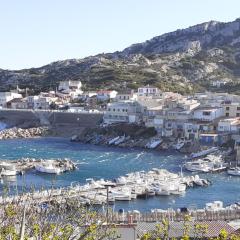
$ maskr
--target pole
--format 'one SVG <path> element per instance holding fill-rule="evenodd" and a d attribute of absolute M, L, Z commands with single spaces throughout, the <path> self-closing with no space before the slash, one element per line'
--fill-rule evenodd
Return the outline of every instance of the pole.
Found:
<path fill-rule="evenodd" d="M 107 209 L 106 216 L 107 214 L 106 218 L 108 218 L 106 220 L 108 225 L 109 217 L 109 186 L 107 186 Z"/>

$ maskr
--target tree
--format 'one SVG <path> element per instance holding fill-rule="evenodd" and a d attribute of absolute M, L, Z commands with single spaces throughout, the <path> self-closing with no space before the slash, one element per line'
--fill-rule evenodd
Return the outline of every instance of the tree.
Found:
<path fill-rule="evenodd" d="M 61 240 L 112 240 L 119 239 L 116 229 L 116 226 L 112 224 L 106 224 L 106 216 L 91 206 L 90 207 L 84 206 L 77 201 L 77 199 L 71 199 L 67 197 L 55 198 L 52 196 L 46 196 L 43 203 L 40 198 L 38 199 L 34 199 L 32 192 L 21 196 L 15 197 L 3 196 L 0 208 L 0 240 Z"/>

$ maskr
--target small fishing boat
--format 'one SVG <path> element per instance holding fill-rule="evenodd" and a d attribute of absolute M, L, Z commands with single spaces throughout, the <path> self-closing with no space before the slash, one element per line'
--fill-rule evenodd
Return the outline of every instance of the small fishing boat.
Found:
<path fill-rule="evenodd" d="M 145 145 L 146 148 L 153 149 L 155 148 L 162 143 L 162 139 L 153 139 Z"/>
<path fill-rule="evenodd" d="M 15 165 L 14 165 L 10 163 L 5 162 L 1 162 L 0 165 L 1 172 L 0 173 L 1 176 L 13 176 L 17 175 L 17 171 L 16 170 Z"/>
<path fill-rule="evenodd" d="M 108 145 L 111 145 L 115 143 L 120 137 L 121 136 L 118 136 L 114 138 L 110 140 L 109 139 Z"/>
<path fill-rule="evenodd" d="M 193 153 L 189 156 L 191 156 L 191 158 L 196 158 L 208 155 L 208 154 L 218 151 L 218 148 L 217 147 L 213 147 L 199 152 Z"/>
<path fill-rule="evenodd" d="M 185 140 L 183 139 L 178 139 L 178 142 L 176 144 L 172 145 L 173 149 L 178 150 L 180 150 L 185 144 Z"/>
<path fill-rule="evenodd" d="M 51 174 L 59 174 L 61 173 L 61 169 L 55 166 L 53 166 L 52 161 L 47 161 L 43 162 L 39 164 L 36 165 L 35 168 L 38 172 L 46 173 Z"/>
<path fill-rule="evenodd" d="M 229 168 L 227 171 L 228 175 L 236 176 L 240 176 L 240 167 L 235 167 L 233 168 Z"/>
<path fill-rule="evenodd" d="M 193 172 L 209 172 L 210 170 L 209 162 L 205 161 L 201 159 L 194 161 L 186 162 L 184 166 L 185 166 L 186 170 Z"/>
<path fill-rule="evenodd" d="M 114 143 L 114 145 L 118 145 L 124 142 L 126 138 L 125 136 L 122 136 L 118 138 Z"/>

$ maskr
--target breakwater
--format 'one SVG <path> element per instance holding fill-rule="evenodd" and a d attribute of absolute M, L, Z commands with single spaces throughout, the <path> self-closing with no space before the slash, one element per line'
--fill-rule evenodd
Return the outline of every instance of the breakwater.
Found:
<path fill-rule="evenodd" d="M 5 129 L 0 132 L 0 140 L 12 139 L 19 138 L 29 138 L 38 137 L 47 136 L 48 134 L 48 128 L 46 127 L 38 127 L 25 129 L 19 128 L 13 127 L 15 128 Z"/>

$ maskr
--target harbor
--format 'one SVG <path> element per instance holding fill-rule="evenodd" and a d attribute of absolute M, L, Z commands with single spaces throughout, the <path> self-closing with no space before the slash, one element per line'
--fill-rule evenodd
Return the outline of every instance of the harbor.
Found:
<path fill-rule="evenodd" d="M 44 138 L 40 139 L 31 139 L 7 140 L 0 143 L 1 159 L 8 159 L 12 161 L 25 157 L 39 159 L 58 159 L 60 155 L 62 159 L 68 158 L 77 164 L 78 169 L 60 174 L 43 174 L 33 169 L 26 171 L 24 175 L 18 175 L 12 179 L 4 177 L 2 179 L 1 190 L 6 185 L 13 189 L 20 189 L 24 188 L 30 192 L 33 185 L 37 192 L 42 188 L 46 189 L 55 188 L 66 188 L 70 186 L 82 185 L 86 185 L 86 179 L 97 181 L 102 178 L 106 181 L 112 181 L 129 173 L 144 171 L 147 172 L 155 168 L 160 169 L 166 169 L 170 172 L 180 176 L 182 167 L 183 176 L 198 175 L 202 179 L 207 179 L 212 183 L 207 187 L 191 187 L 186 190 L 185 194 L 176 195 L 172 194 L 165 196 L 156 196 L 145 198 L 137 198 L 130 201 L 115 201 L 113 208 L 117 211 L 120 209 L 125 209 L 125 211 L 136 210 L 143 212 L 148 212 L 152 209 L 166 209 L 171 208 L 175 209 L 183 207 L 195 206 L 195 208 L 203 208 L 207 202 L 212 202 L 218 200 L 223 201 L 226 206 L 238 201 L 240 196 L 238 195 L 240 178 L 228 175 L 226 171 L 217 174 L 207 173 L 192 173 L 184 169 L 183 164 L 189 160 L 189 157 L 179 153 L 150 151 L 137 149 L 130 150 L 119 148 L 104 147 L 74 143 L 70 143 L 68 140 L 59 138 Z M 105 195 L 107 190 L 102 190 Z M 229 194 L 222 194 L 227 191 Z"/>

